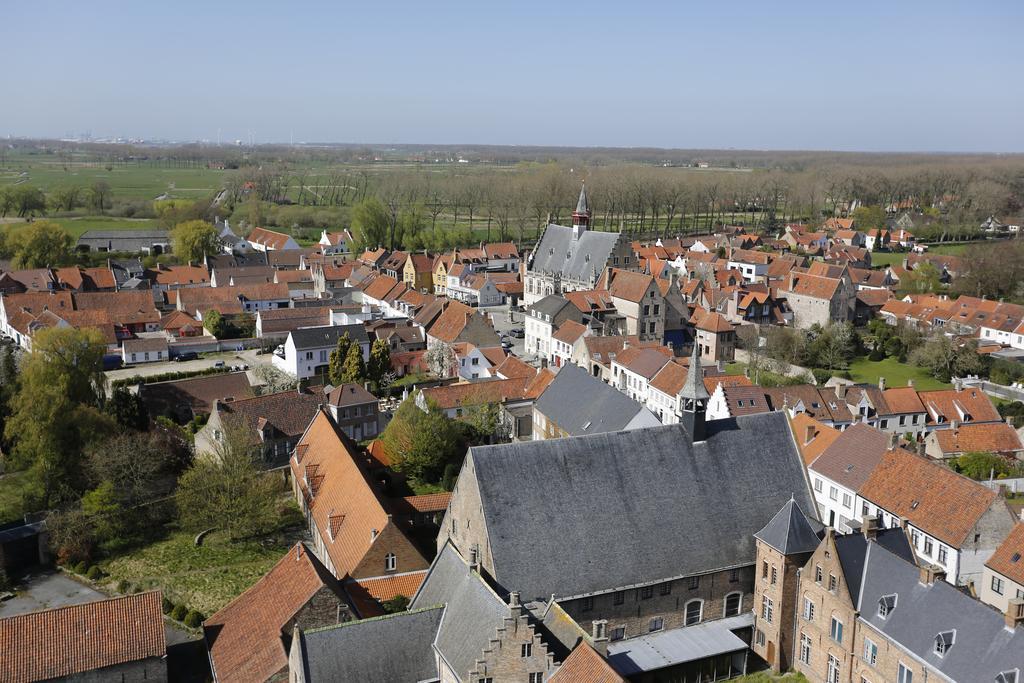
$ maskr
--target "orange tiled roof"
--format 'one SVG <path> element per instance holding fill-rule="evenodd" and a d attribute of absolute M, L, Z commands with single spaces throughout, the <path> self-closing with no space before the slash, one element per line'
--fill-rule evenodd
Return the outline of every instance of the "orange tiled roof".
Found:
<path fill-rule="evenodd" d="M 982 451 L 1005 454 L 1015 453 L 1024 450 L 1019 436 L 1014 428 L 1004 422 L 996 423 L 977 423 L 963 424 L 955 429 L 941 429 L 933 432 L 938 444 L 944 455 Z"/>
<path fill-rule="evenodd" d="M 939 422 L 941 417 L 943 422 L 950 422 L 956 420 L 963 422 L 996 422 L 1002 419 L 989 398 L 980 390 L 972 388 L 966 388 L 959 391 L 953 390 L 947 390 L 925 391 L 919 392 L 919 397 L 927 413 L 927 419 L 932 422 Z"/>
<path fill-rule="evenodd" d="M 470 307 L 458 301 L 451 301 L 429 329 L 430 336 L 445 342 L 451 343 L 455 341 L 465 328 L 475 311 Z"/>
<path fill-rule="evenodd" d="M 366 618 L 383 615 L 384 611 L 380 603 L 402 596 L 412 598 L 418 590 L 426 576 L 427 570 L 347 581 L 345 587 L 361 617 Z"/>
<path fill-rule="evenodd" d="M 159 590 L 46 610 L 0 619 L 0 680 L 11 683 L 22 683 L 68 677 L 102 668 L 166 655 L 166 641 Z"/>
<path fill-rule="evenodd" d="M 573 320 L 567 320 L 561 324 L 552 336 L 553 339 L 569 344 L 574 344 L 587 330 L 586 326 Z"/>
<path fill-rule="evenodd" d="M 914 387 L 909 386 L 886 389 L 883 393 L 883 398 L 891 414 L 903 414 L 924 413 L 925 409 Z"/>
<path fill-rule="evenodd" d="M 641 302 L 649 289 L 653 280 L 652 275 L 617 269 L 612 269 L 611 285 L 605 287 L 613 297 L 636 303 Z M 607 277 L 603 277 L 598 286 L 606 284 Z"/>
<path fill-rule="evenodd" d="M 570 654 L 553 676 L 549 679 L 551 683 L 625 683 L 625 679 L 620 676 L 603 657 L 599 654 L 585 641 L 581 641 Z"/>
<path fill-rule="evenodd" d="M 840 436 L 840 431 L 819 422 L 805 413 L 797 413 L 790 421 L 793 434 L 805 465 L 809 465 Z M 808 441 L 808 428 L 811 428 L 810 437 Z"/>
<path fill-rule="evenodd" d="M 204 622 L 203 626 L 206 643 L 217 679 L 223 683 L 263 681 L 287 668 L 288 654 L 281 636 L 290 637 L 289 627 L 295 616 L 322 587 L 330 585 L 340 594 L 340 588 L 329 572 L 302 543 L 297 543 L 256 583 Z"/>
<path fill-rule="evenodd" d="M 1024 521 L 1016 525 L 1007 537 L 1000 545 L 986 563 L 987 567 L 1015 582 L 1024 585 Z"/>
<path fill-rule="evenodd" d="M 263 245 L 271 249 L 282 249 L 286 246 L 290 236 L 286 234 L 257 227 L 252 229 L 246 239 L 250 242 Z"/>
<path fill-rule="evenodd" d="M 510 354 L 505 357 L 501 364 L 497 365 L 494 369 L 495 374 L 499 374 L 503 377 L 508 378 L 522 378 L 531 377 L 537 372 L 534 368 L 514 355 Z"/>
<path fill-rule="evenodd" d="M 962 547 L 972 529 L 998 497 L 997 492 L 954 472 L 943 465 L 898 449 L 887 451 L 859 491 L 861 496 L 889 512 L 904 518 L 920 529 L 955 548 Z"/>

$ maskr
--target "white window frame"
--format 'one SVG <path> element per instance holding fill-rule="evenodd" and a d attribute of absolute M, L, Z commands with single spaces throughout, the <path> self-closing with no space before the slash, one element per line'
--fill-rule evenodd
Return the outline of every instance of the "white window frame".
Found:
<path fill-rule="evenodd" d="M 739 615 L 742 611 L 743 599 L 743 593 L 740 591 L 735 591 L 727 594 L 724 599 L 723 604 L 723 618 Z M 737 605 L 736 611 L 734 614 L 730 614 L 728 608 L 730 598 L 736 596 L 739 601 Z"/>
<path fill-rule="evenodd" d="M 684 606 L 684 625 L 689 626 L 698 624 L 703 621 L 703 613 L 704 599 L 693 599 L 686 602 Z M 689 612 L 691 604 L 698 604 L 698 609 L 696 621 L 691 621 Z"/>

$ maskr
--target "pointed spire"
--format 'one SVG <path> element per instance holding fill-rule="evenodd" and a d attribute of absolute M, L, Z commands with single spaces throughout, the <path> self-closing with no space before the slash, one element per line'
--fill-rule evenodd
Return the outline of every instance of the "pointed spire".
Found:
<path fill-rule="evenodd" d="M 585 188 L 585 181 L 583 181 L 581 185 L 581 191 L 578 200 L 576 211 L 577 214 L 588 214 L 590 213 L 588 201 Z"/>
<path fill-rule="evenodd" d="M 765 543 L 785 555 L 814 552 L 820 542 L 820 538 L 811 522 L 793 496 L 769 522 L 759 531 L 754 534 L 755 538 Z"/>
<path fill-rule="evenodd" d="M 704 383 L 704 373 L 701 365 L 699 349 L 699 345 L 695 338 L 689 368 L 685 382 L 680 392 L 681 397 L 688 400 L 706 400 L 710 398 L 709 394 Z"/>

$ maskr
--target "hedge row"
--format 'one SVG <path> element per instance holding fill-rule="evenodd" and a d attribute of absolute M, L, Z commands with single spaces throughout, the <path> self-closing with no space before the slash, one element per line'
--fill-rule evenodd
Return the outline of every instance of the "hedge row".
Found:
<path fill-rule="evenodd" d="M 219 374 L 231 372 L 231 367 L 226 365 L 223 367 L 213 367 L 200 370 L 171 372 L 167 372 L 154 375 L 144 376 L 137 375 L 127 378 L 119 379 L 112 381 L 111 385 L 115 388 L 123 386 L 134 386 L 140 384 L 177 380 L 200 376 Z"/>

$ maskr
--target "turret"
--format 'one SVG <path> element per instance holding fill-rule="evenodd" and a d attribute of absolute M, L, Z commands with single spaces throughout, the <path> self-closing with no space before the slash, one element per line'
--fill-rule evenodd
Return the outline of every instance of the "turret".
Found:
<path fill-rule="evenodd" d="M 694 443 L 706 440 L 706 407 L 710 395 L 705 386 L 698 345 L 695 340 L 693 347 L 688 373 L 683 387 L 680 392 L 680 396 L 682 403 L 682 423 Z"/>
<path fill-rule="evenodd" d="M 582 185 L 576 209 L 572 214 L 573 239 L 577 239 L 588 229 L 591 217 L 591 214 L 585 189 L 585 185 Z"/>

